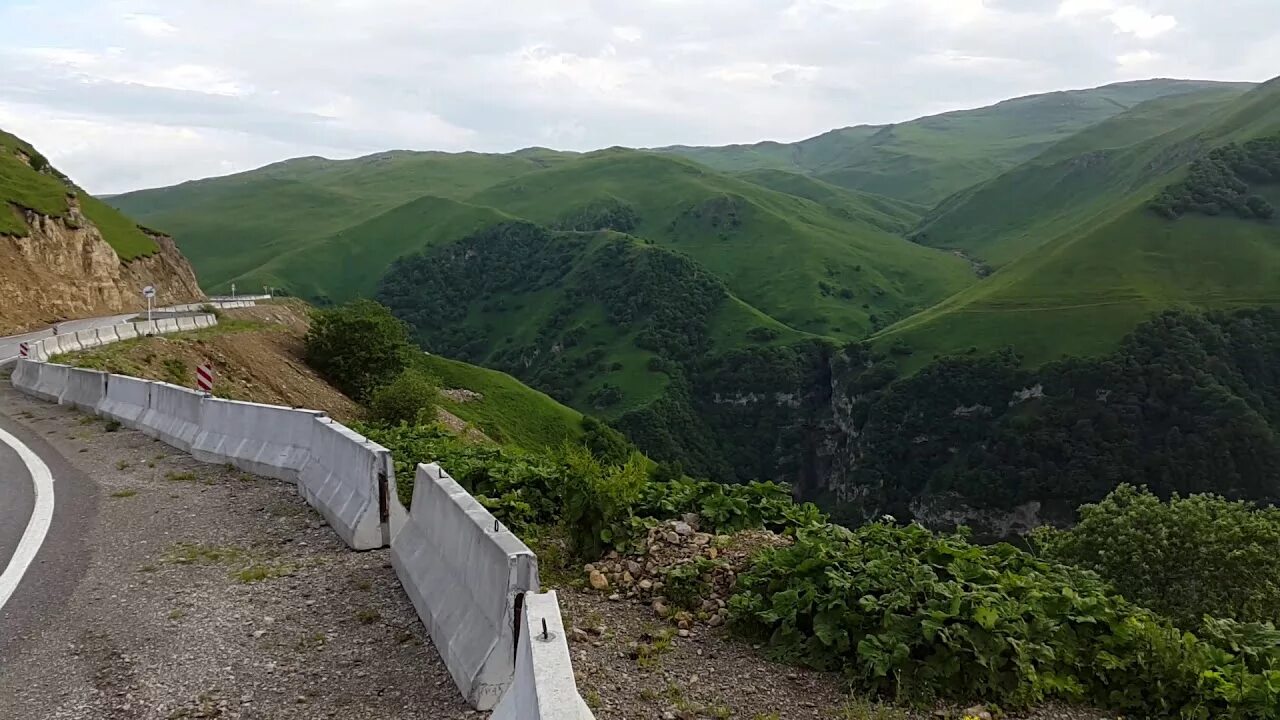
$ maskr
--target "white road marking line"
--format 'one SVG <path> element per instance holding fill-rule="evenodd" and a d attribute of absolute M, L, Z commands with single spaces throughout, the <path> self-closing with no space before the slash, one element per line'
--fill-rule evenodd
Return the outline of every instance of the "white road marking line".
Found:
<path fill-rule="evenodd" d="M 15 451 L 26 466 L 34 484 L 35 500 L 32 515 L 16 550 L 4 572 L 0 576 L 0 610 L 4 607 L 17 588 L 26 571 L 35 558 L 44 540 L 52 520 L 54 509 L 54 493 L 53 478 L 47 465 L 32 451 L 14 436 L 0 428 L 0 440 Z"/>

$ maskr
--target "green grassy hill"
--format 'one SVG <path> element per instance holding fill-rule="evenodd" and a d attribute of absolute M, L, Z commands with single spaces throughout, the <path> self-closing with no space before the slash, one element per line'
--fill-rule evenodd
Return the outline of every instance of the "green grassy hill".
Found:
<path fill-rule="evenodd" d="M 493 207 L 550 226 L 577 207 L 609 199 L 633 208 L 638 221 L 631 233 L 688 255 L 720 279 L 742 300 L 799 331 L 852 340 L 976 281 L 968 264 L 949 254 L 920 248 L 868 221 L 900 222 L 908 216 L 902 204 L 845 193 L 831 206 L 713 171 L 683 159 L 629 150 L 608 150 L 586 155 L 555 167 L 500 183 L 471 197 L 471 203 Z"/>
<path fill-rule="evenodd" d="M 579 440 L 583 435 L 582 414 L 558 403 L 546 395 L 530 388 L 508 374 L 433 355 L 424 355 L 420 361 L 423 367 L 440 380 L 443 388 L 469 391 L 472 395 L 453 393 L 441 398 L 440 405 L 452 414 L 475 426 L 496 442 L 533 450 L 558 447 L 562 442 Z"/>
<path fill-rule="evenodd" d="M 445 242 L 453 241 L 491 225 L 512 219 L 500 211 L 435 196 L 424 196 L 314 242 L 308 242 L 270 257 L 259 267 L 231 278 L 242 287 L 251 289 L 263 285 L 286 288 L 292 293 L 320 303 L 339 303 L 359 297 L 373 297 L 378 283 L 393 259 Z"/>
<path fill-rule="evenodd" d="M 133 222 L 111 207 L 74 186 L 71 181 L 51 166 L 46 158 L 27 142 L 0 130 L 0 234 L 28 236 L 29 229 L 21 213 L 23 208 L 49 217 L 66 218 L 71 211 L 70 199 L 74 198 L 84 216 L 98 228 L 106 241 L 124 261 L 155 253 L 158 245 Z"/>
<path fill-rule="evenodd" d="M 1115 84 L 1093 89 L 1043 94 L 1014 99 L 988 107 L 936 115 L 894 125 L 847 127 L 792 144 L 766 143 L 749 146 L 664 148 L 660 151 L 679 154 L 728 173 L 772 168 L 812 176 L 833 184 L 918 203 L 932 205 L 961 190 L 1033 158 L 1057 142 L 1146 101 L 1160 97 L 1249 85 L 1176 80 L 1152 80 Z"/>
<path fill-rule="evenodd" d="M 841 187 L 805 175 L 774 169 L 759 169 L 740 174 L 741 178 L 770 189 L 810 200 L 831 210 L 842 217 L 870 225 L 894 234 L 904 234 L 913 228 L 928 210 L 926 206 Z"/>
<path fill-rule="evenodd" d="M 704 355 L 742 346 L 786 344 L 805 337 L 733 296 L 722 282 L 690 258 L 635 237 L 611 231 L 589 232 L 550 231 L 526 222 L 513 222 L 485 229 L 458 242 L 437 246 L 397 261 L 383 281 L 377 298 L 413 326 L 422 345 L 432 352 L 509 371 L 565 403 L 610 418 L 647 406 L 663 395 L 671 381 L 696 365 Z"/>
<path fill-rule="evenodd" d="M 383 272 L 398 257 L 462 238 L 492 223 L 519 217 L 552 227 L 605 202 L 635 214 L 633 234 L 690 255 L 728 285 L 742 301 L 798 331 L 847 339 L 861 338 L 959 290 L 976 280 L 968 264 L 948 253 L 921 247 L 894 234 L 916 220 L 922 210 L 908 203 L 846 190 L 801 177 L 763 176 L 740 178 L 718 173 L 680 158 L 618 148 L 580 156 L 537 149 L 507 155 L 388 153 L 344 162 L 305 157 L 242 174 L 118 196 L 112 201 L 155 226 L 172 231 L 206 286 L 216 291 L 236 281 L 243 290 L 270 284 L 319 303 L 372 295 Z"/>
<path fill-rule="evenodd" d="M 902 340 L 917 351 L 909 364 L 918 367 L 934 355 L 1013 346 L 1031 365 L 1066 355 L 1096 355 L 1113 349 L 1125 333 L 1156 311 L 1173 307 L 1225 308 L 1280 303 L 1280 221 L 1245 219 L 1224 211 L 1220 215 L 1186 214 L 1174 221 L 1156 214 L 1148 204 L 1161 189 L 1186 177 L 1189 163 L 1224 144 L 1280 134 L 1280 80 L 1275 80 L 1231 101 L 1180 109 L 1187 123 L 1167 133 L 1120 149 L 1095 150 L 1099 142 L 1087 137 L 1072 141 L 1086 153 L 1064 161 L 1050 156 L 1048 164 L 1032 163 L 969 195 L 925 226 L 926 241 L 958 246 L 1007 264 L 986 280 L 878 335 L 882 344 Z M 1250 189 L 1275 205 L 1280 199 L 1280 186 L 1262 183 Z M 1150 124 L 1145 112 L 1137 114 L 1138 123 Z M 967 227 L 984 222 L 971 233 Z"/>
<path fill-rule="evenodd" d="M 284 288 L 293 276 L 262 267 L 277 257 L 329 239 L 425 195 L 458 200 L 494 183 L 574 157 L 570 154 L 533 150 L 509 155 L 489 155 L 476 153 L 388 152 L 351 160 L 336 161 L 319 158 L 298 158 L 239 174 L 184 183 L 173 187 L 129 193 L 110 198 L 114 206 L 153 227 L 160 228 L 173 235 L 194 266 L 203 286 L 213 292 L 226 290 L 231 281 L 244 276 L 244 282 L 256 286 L 261 279 L 276 278 Z M 328 287 L 323 293 L 339 298 L 353 294 L 346 287 Z"/>

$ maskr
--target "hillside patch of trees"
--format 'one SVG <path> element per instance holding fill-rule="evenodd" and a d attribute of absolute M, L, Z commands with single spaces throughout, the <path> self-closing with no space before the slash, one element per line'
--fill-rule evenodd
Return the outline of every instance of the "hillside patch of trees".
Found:
<path fill-rule="evenodd" d="M 1186 179 L 1165 189 L 1149 204 L 1153 210 L 1165 217 L 1175 219 L 1186 213 L 1191 212 L 1214 216 L 1231 213 L 1241 218 L 1268 220 L 1275 216 L 1275 208 L 1263 198 L 1251 191 L 1251 185 L 1264 185 L 1280 182 L 1280 135 L 1220 147 L 1193 162 Z"/>

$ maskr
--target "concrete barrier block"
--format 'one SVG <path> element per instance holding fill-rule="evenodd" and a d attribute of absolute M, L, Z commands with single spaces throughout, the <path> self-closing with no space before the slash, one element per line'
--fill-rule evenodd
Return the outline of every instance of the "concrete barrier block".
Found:
<path fill-rule="evenodd" d="M 82 349 L 75 335 L 59 335 L 50 339 L 51 344 L 55 349 L 53 355 L 79 351 Z"/>
<path fill-rule="evenodd" d="M 40 368 L 40 362 L 30 359 L 20 359 L 16 361 L 11 377 L 11 384 L 20 391 L 27 394 L 33 394 L 39 380 Z"/>
<path fill-rule="evenodd" d="M 113 327 L 119 341 L 123 341 L 139 338 L 137 329 L 133 324 L 124 324 Z"/>
<path fill-rule="evenodd" d="M 176 319 L 172 318 L 166 318 L 154 321 L 157 329 L 158 333 L 164 334 L 176 332 L 180 329 Z"/>
<path fill-rule="evenodd" d="M 392 559 L 395 570 L 461 693 L 475 709 L 493 709 L 511 682 L 514 672 L 516 609 L 526 593 L 539 591 L 537 557 L 515 536 L 499 526 L 493 516 L 437 465 L 418 465 L 412 506 L 402 529 L 392 537 Z"/>
<path fill-rule="evenodd" d="M 99 345 L 111 344 L 119 341 L 120 339 L 118 332 L 115 326 L 112 326 L 104 328 L 98 328 L 98 335 Z"/>
<path fill-rule="evenodd" d="M 307 460 L 298 475 L 299 493 L 327 519 L 332 528 L 354 550 L 368 550 L 389 546 L 392 533 L 390 499 L 395 493 L 394 468 L 390 451 L 327 417 L 314 419 L 314 429 Z"/>
<path fill-rule="evenodd" d="M 155 321 L 148 322 L 138 322 L 132 324 L 138 336 L 141 337 L 158 334 L 159 332 Z"/>
<path fill-rule="evenodd" d="M 185 452 L 191 452 L 192 444 L 200 431 L 201 409 L 204 398 L 202 394 L 174 385 L 159 382 L 151 384 L 148 407 L 138 422 L 138 429 L 147 434 Z"/>
<path fill-rule="evenodd" d="M 196 320 L 197 319 L 190 317 L 177 318 L 177 326 L 180 331 L 189 331 L 197 329 Z"/>
<path fill-rule="evenodd" d="M 59 403 L 63 394 L 66 390 L 70 370 L 70 366 L 46 363 L 41 363 L 36 381 L 31 390 L 31 394 L 40 399 L 54 403 Z"/>
<path fill-rule="evenodd" d="M 60 404 L 72 406 L 83 411 L 94 413 L 107 394 L 107 374 L 100 371 L 75 368 L 68 368 L 66 386 L 59 400 Z"/>
<path fill-rule="evenodd" d="M 307 461 L 314 432 L 314 420 L 325 413 L 309 410 L 296 410 L 284 407 L 208 398 L 203 403 L 198 421 L 199 428 L 189 449 L 192 456 L 201 461 L 215 463 L 230 463 L 247 472 L 297 483 L 299 471 Z"/>
<path fill-rule="evenodd" d="M 149 408 L 151 387 L 153 383 L 142 379 L 112 374 L 107 379 L 106 394 L 97 409 L 97 414 L 108 419 L 117 421 L 126 427 L 138 430 L 142 418 Z"/>
<path fill-rule="evenodd" d="M 545 594 L 528 593 L 524 597 L 517 650 L 515 675 L 511 686 L 493 712 L 490 720 L 594 720 L 594 715 L 578 692 L 556 592 L 552 591 Z"/>

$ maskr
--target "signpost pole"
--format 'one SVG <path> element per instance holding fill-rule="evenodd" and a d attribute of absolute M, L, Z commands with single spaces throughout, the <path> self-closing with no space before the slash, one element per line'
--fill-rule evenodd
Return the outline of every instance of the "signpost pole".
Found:
<path fill-rule="evenodd" d="M 147 321 L 148 323 L 152 322 L 153 316 L 152 310 L 153 306 L 153 298 L 155 297 L 156 293 L 154 286 L 149 285 L 143 288 L 142 293 L 147 301 Z"/>

